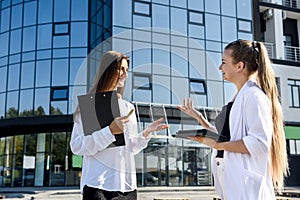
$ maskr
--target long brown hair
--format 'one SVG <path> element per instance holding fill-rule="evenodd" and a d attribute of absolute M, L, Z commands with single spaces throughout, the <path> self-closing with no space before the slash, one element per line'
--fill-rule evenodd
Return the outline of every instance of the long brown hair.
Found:
<path fill-rule="evenodd" d="M 117 86 L 118 81 L 121 68 L 121 63 L 123 59 L 125 59 L 129 66 L 129 58 L 125 55 L 119 52 L 115 51 L 107 51 L 102 57 L 96 73 L 92 87 L 89 91 L 88 94 L 92 94 L 98 92 L 103 92 L 108 91 Z M 77 115 L 79 112 L 79 106 L 77 106 L 76 110 L 73 115 L 73 119 L 75 120 L 77 119 Z M 123 88 L 118 88 L 118 92 L 120 92 L 122 96 Z"/>
<path fill-rule="evenodd" d="M 271 102 L 271 107 L 273 126 L 273 131 L 271 147 L 270 156 L 271 169 L 272 174 L 273 182 L 275 189 L 282 189 L 284 182 L 284 178 L 288 175 L 289 171 L 288 166 L 288 161 L 286 148 L 286 144 L 283 121 L 283 116 L 281 104 L 280 105 L 278 90 L 276 84 L 275 75 L 271 65 L 267 50 L 264 44 L 260 42 L 252 42 L 245 40 L 237 40 L 227 45 L 224 49 L 228 49 L 232 50 L 231 55 L 235 63 L 241 61 L 245 63 L 245 66 L 249 73 L 252 74 L 257 73 L 258 82 L 261 88 L 270 100 Z"/>

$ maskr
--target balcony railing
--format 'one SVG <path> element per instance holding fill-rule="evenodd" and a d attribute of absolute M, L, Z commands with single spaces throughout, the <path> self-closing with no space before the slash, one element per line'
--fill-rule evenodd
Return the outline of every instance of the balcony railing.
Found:
<path fill-rule="evenodd" d="M 275 58 L 275 45 L 272 43 L 268 43 L 264 42 L 264 44 L 268 52 L 269 58 Z"/>
<path fill-rule="evenodd" d="M 300 0 L 282 0 L 282 5 L 285 6 L 289 7 L 296 8 L 300 9 Z"/>
<path fill-rule="evenodd" d="M 300 48 L 298 47 L 288 46 L 283 47 L 285 48 L 285 60 L 300 62 Z"/>

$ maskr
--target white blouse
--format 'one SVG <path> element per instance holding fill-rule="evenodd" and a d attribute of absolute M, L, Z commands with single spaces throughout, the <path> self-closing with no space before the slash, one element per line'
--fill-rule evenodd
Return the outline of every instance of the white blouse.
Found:
<path fill-rule="evenodd" d="M 126 192 L 135 190 L 137 188 L 136 179 L 136 173 L 134 155 L 137 154 L 146 147 L 150 139 L 150 137 L 145 138 L 141 132 L 138 135 L 136 114 L 132 114 L 127 121 L 124 135 L 125 139 L 125 146 L 106 148 L 109 144 L 115 141 L 115 137 L 111 132 L 108 126 L 103 128 L 99 131 L 95 131 L 92 135 L 84 136 L 80 114 L 78 114 L 76 121 L 75 119 L 70 143 L 71 149 L 74 154 L 83 156 L 82 173 L 80 188 L 82 192 L 84 186 L 86 185 L 90 187 L 102 189 L 108 191 L 117 191 Z M 126 116 L 129 111 L 135 107 L 132 104 L 122 99 L 118 99 L 121 116 Z"/>

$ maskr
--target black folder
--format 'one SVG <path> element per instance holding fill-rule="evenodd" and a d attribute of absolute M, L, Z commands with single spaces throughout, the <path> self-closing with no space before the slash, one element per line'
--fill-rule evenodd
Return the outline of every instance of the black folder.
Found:
<path fill-rule="evenodd" d="M 108 92 L 98 92 L 94 94 L 90 94 L 78 96 L 78 99 L 83 128 L 84 135 L 90 135 L 94 132 L 100 130 L 100 129 L 110 125 L 115 118 L 120 116 L 120 111 L 118 103 L 118 99 L 116 91 L 110 91 Z M 109 145 L 108 147 L 112 147 L 121 146 L 125 145 L 124 133 L 119 134 L 114 134 L 116 141 Z"/>
<path fill-rule="evenodd" d="M 190 139 L 187 137 L 193 137 L 198 136 L 207 137 L 215 140 L 216 141 L 220 142 L 229 141 L 229 140 L 226 136 L 220 135 L 217 133 L 210 131 L 206 129 L 195 129 L 191 130 L 181 130 L 177 131 L 175 135 L 172 136 L 175 137 L 185 139 Z"/>

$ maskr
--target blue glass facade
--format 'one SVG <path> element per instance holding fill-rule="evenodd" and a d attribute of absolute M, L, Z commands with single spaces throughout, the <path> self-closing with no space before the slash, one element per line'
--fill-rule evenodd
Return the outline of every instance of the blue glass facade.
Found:
<path fill-rule="evenodd" d="M 82 64 L 89 53 L 96 49 L 100 54 L 110 49 L 121 51 L 130 57 L 130 68 L 125 90 L 124 97 L 135 104 L 141 129 L 150 123 L 151 119 L 166 115 L 171 126 L 170 130 L 159 134 L 171 134 L 182 128 L 186 129 L 200 127 L 195 123 L 182 116 L 174 107 L 187 97 L 191 97 L 207 118 L 213 120 L 219 108 L 232 97 L 235 90 L 233 86 L 223 81 L 218 69 L 221 59 L 221 53 L 224 45 L 237 38 L 252 39 L 252 0 L 186 0 L 88 0 L 1 0 L 0 8 L 0 112 L 2 127 L 11 127 L 1 130 L 0 147 L 0 186 L 60 186 L 79 185 L 81 166 L 81 157 L 72 154 L 69 147 L 70 133 L 72 126 L 70 119 L 76 104 L 74 95 L 86 92 L 88 86 L 92 83 L 97 65 L 91 62 L 83 71 Z M 139 186 L 160 185 L 212 185 L 210 170 L 210 148 L 189 141 L 153 138 L 148 147 L 136 157 Z M 14 120 L 13 126 L 10 120 Z M 16 125 L 19 129 L 12 127 Z"/>

